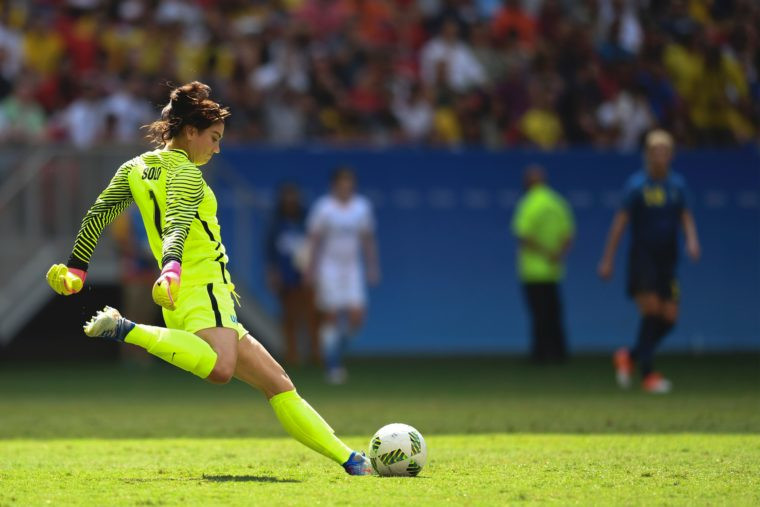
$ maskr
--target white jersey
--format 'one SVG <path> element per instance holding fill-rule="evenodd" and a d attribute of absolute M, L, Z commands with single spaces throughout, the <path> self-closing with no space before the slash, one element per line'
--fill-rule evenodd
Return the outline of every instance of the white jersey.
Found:
<path fill-rule="evenodd" d="M 320 235 L 321 240 L 318 252 L 313 252 L 317 257 L 316 275 L 317 293 L 317 303 L 324 310 L 332 311 L 344 308 L 360 308 L 365 306 L 366 298 L 366 291 L 362 272 L 361 251 L 362 236 L 374 231 L 374 219 L 369 201 L 361 196 L 356 196 L 346 203 L 342 203 L 330 195 L 320 198 L 314 205 L 307 220 L 308 233 Z"/>
<path fill-rule="evenodd" d="M 360 265 L 361 251 L 361 239 L 364 234 L 371 233 L 374 229 L 374 220 L 370 203 L 364 196 L 354 196 L 346 203 L 342 203 L 330 194 L 319 199 L 313 206 L 307 220 L 307 227 L 310 234 L 318 234 L 321 238 L 320 250 L 317 254 L 319 266 L 326 263 L 347 266 Z"/>

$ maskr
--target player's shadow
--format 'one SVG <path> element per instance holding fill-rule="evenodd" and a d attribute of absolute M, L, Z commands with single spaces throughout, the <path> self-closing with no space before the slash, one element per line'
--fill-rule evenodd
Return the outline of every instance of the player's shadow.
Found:
<path fill-rule="evenodd" d="M 242 475 L 209 475 L 203 474 L 203 480 L 211 482 L 249 482 L 272 483 L 299 483 L 303 481 L 292 479 L 285 479 L 276 477 L 268 476 Z"/>

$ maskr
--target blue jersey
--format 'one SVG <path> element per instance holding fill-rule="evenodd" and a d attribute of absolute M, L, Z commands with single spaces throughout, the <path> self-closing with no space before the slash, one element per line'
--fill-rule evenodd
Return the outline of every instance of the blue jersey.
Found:
<path fill-rule="evenodd" d="M 268 242 L 268 258 L 270 265 L 276 269 L 285 287 L 296 287 L 302 284 L 302 274 L 297 265 L 299 256 L 306 243 L 306 231 L 303 219 L 276 218 L 271 227 Z"/>
<path fill-rule="evenodd" d="M 626 185 L 623 200 L 623 209 L 628 213 L 631 225 L 632 248 L 640 248 L 659 251 L 663 250 L 676 251 L 678 242 L 678 232 L 683 211 L 689 208 L 687 192 L 683 178 L 679 175 L 671 173 L 663 180 L 653 180 L 645 170 L 641 170 L 630 177 Z"/>

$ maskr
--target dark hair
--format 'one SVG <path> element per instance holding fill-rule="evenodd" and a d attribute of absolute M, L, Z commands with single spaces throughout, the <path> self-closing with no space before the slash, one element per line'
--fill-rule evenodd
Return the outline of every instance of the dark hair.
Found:
<path fill-rule="evenodd" d="M 158 145 L 162 145 L 179 134 L 183 126 L 192 126 L 201 131 L 207 129 L 213 124 L 223 120 L 230 116 L 229 109 L 210 99 L 211 89 L 208 85 L 197 81 L 193 81 L 172 90 L 170 94 L 170 101 L 162 110 L 160 119 L 146 126 L 148 131 L 147 138 L 152 142 Z"/>
<path fill-rule="evenodd" d="M 354 172 L 351 167 L 345 166 L 340 166 L 333 171 L 331 178 L 331 183 L 334 184 L 340 180 L 344 178 L 349 178 L 355 181 L 356 179 Z"/>
<path fill-rule="evenodd" d="M 279 219 L 288 218 L 289 214 L 285 204 L 285 196 L 288 194 L 293 194 L 296 198 L 294 213 L 290 218 L 296 218 L 299 222 L 303 220 L 305 213 L 302 203 L 301 196 L 301 192 L 299 188 L 295 183 L 290 182 L 286 182 L 280 185 L 278 192 L 276 208 L 276 215 Z"/>

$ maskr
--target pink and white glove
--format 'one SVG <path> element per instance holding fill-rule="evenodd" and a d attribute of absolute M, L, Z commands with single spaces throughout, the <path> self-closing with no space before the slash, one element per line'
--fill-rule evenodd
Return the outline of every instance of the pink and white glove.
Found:
<path fill-rule="evenodd" d="M 155 303 L 171 311 L 175 310 L 178 299 L 180 286 L 181 268 L 181 264 L 176 261 L 169 261 L 163 268 L 161 274 L 154 284 L 152 291 L 152 296 Z"/>

